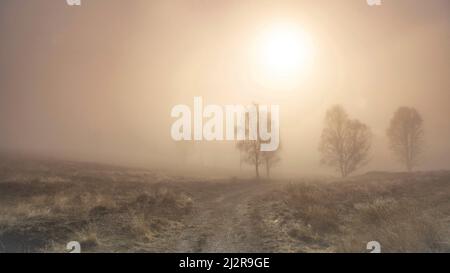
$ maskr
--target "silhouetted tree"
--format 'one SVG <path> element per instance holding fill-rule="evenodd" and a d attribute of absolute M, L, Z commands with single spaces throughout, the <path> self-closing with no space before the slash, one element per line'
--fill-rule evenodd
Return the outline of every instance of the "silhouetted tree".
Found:
<path fill-rule="evenodd" d="M 329 109 L 326 114 L 325 122 L 325 126 L 322 132 L 319 149 L 321 153 L 321 163 L 336 168 L 340 173 L 342 177 L 346 177 L 353 172 L 367 163 L 371 144 L 372 135 L 368 126 L 357 120 L 351 120 L 345 111 L 341 106 L 337 105 Z"/>
<path fill-rule="evenodd" d="M 244 162 L 254 166 L 255 168 L 255 174 L 257 179 L 259 179 L 260 175 L 259 171 L 259 167 L 261 163 L 261 143 L 259 135 L 259 108 L 258 104 L 255 104 L 256 108 L 256 115 L 257 113 L 256 120 L 257 124 L 256 133 L 256 140 L 251 140 L 249 139 L 238 141 L 236 146 L 240 153 L 240 164 Z M 244 130 L 245 130 L 245 136 L 249 136 L 250 129 L 248 121 L 249 122 L 250 118 L 249 113 L 246 113 L 246 119 L 248 122 L 246 122 Z"/>
<path fill-rule="evenodd" d="M 423 130 L 423 120 L 416 109 L 408 107 L 400 107 L 395 113 L 390 122 L 390 126 L 387 130 L 387 135 L 389 139 L 390 149 L 402 164 L 404 164 L 409 173 L 418 163 L 418 158 L 422 150 L 424 133 Z"/>
<path fill-rule="evenodd" d="M 275 166 L 279 163 L 281 159 L 279 155 L 280 148 L 276 149 L 278 150 L 272 151 L 267 151 L 261 152 L 261 158 L 264 163 L 266 171 L 266 174 L 267 178 L 270 178 L 270 172 L 271 168 Z"/>
<path fill-rule="evenodd" d="M 272 131 L 272 113 L 267 110 L 261 110 L 265 116 L 260 120 L 260 114 L 260 108 L 258 104 L 254 104 L 256 111 L 256 128 L 252 128 L 253 132 L 256 135 L 251 139 L 249 138 L 245 140 L 238 141 L 236 146 L 240 153 L 240 168 L 243 162 L 247 163 L 255 167 L 255 172 L 257 180 L 260 176 L 260 163 L 265 165 L 267 177 L 270 177 L 270 169 L 276 165 L 280 161 L 279 152 L 279 142 L 278 144 L 277 150 L 271 151 L 261 151 L 261 145 L 269 145 L 271 140 L 263 141 L 260 135 L 260 121 L 262 120 L 268 123 L 266 125 L 268 131 Z M 245 115 L 245 119 L 246 119 L 244 131 L 245 131 L 245 135 L 250 137 L 250 114 L 248 111 Z M 235 131 L 238 129 L 236 126 Z"/>
<path fill-rule="evenodd" d="M 237 146 L 237 147 L 242 153 L 242 161 L 254 166 L 255 170 L 256 178 L 260 177 L 259 171 L 259 167 L 261 163 L 261 142 L 258 140 L 241 140 L 243 141 L 238 141 Z"/>

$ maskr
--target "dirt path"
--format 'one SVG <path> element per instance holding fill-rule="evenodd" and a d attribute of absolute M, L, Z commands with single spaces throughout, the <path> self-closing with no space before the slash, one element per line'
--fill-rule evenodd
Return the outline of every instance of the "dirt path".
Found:
<path fill-rule="evenodd" d="M 275 186 L 265 183 L 250 182 L 243 184 L 231 184 L 227 187 L 216 190 L 211 190 L 208 197 L 197 201 L 194 210 L 192 218 L 188 220 L 187 227 L 182 233 L 178 240 L 177 252 L 218 252 L 222 253 L 233 252 L 251 252 L 257 250 L 258 241 L 254 235 L 249 214 L 249 207 L 248 203 L 252 198 L 273 188 Z"/>

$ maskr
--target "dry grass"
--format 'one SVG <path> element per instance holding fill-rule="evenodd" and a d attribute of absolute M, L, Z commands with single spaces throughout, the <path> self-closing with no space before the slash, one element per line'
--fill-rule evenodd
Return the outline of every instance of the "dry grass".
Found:
<path fill-rule="evenodd" d="M 254 208 L 267 217 L 261 222 L 262 228 L 277 234 L 278 240 L 272 246 L 273 251 L 282 250 L 286 251 L 355 252 L 366 252 L 366 244 L 370 241 L 377 241 L 381 243 L 383 252 L 445 252 L 450 251 L 448 243 L 449 227 L 444 220 L 449 218 L 450 206 L 450 175 L 432 179 L 388 179 L 384 181 L 374 180 L 367 177 L 361 177 L 352 181 L 339 181 L 331 183 L 317 182 L 302 183 L 289 185 L 284 189 L 263 197 Z M 430 194 L 430 192 L 439 192 L 439 195 Z M 283 242 L 280 238 L 288 238 Z"/>
<path fill-rule="evenodd" d="M 205 207 L 208 217 L 214 217 L 212 224 L 222 225 L 226 219 L 219 213 L 226 213 L 225 209 L 233 206 L 216 201 L 228 193 L 233 202 L 240 202 L 242 187 L 236 179 L 226 183 L 161 181 L 158 176 L 148 172 L 109 167 L 58 162 L 30 163 L 20 161 L 15 164 L 0 163 L 0 252 L 66 252 L 66 244 L 70 241 L 79 241 L 84 252 L 103 252 L 107 251 L 132 252 L 136 251 L 165 252 L 177 251 L 180 240 L 192 240 L 193 245 L 200 240 L 223 238 L 214 234 L 218 229 L 207 226 L 205 231 L 188 223 L 189 219 L 196 216 L 202 203 L 220 207 L 218 211 L 214 211 L 215 207 Z M 370 241 L 380 241 L 383 252 L 450 252 L 450 174 L 446 172 L 436 173 L 420 173 L 413 175 L 376 173 L 343 181 L 301 181 L 287 185 L 258 184 L 250 189 L 266 188 L 265 194 L 252 196 L 238 207 L 244 211 L 241 220 L 238 214 L 228 217 L 229 222 L 241 227 L 242 240 L 250 240 L 255 252 L 366 252 L 366 244 Z M 194 233 L 182 233 L 187 230 Z"/>
<path fill-rule="evenodd" d="M 66 252 L 65 245 L 70 241 L 79 241 L 84 252 L 111 251 L 132 251 L 135 246 L 145 242 L 151 245 L 154 240 L 160 240 L 166 236 L 173 236 L 174 228 L 182 228 L 181 220 L 190 213 L 193 201 L 187 194 L 168 185 L 150 180 L 153 176 L 141 172 L 131 171 L 130 175 L 123 171 L 102 170 L 100 167 L 83 169 L 79 166 L 68 168 L 65 164 L 46 168 L 34 166 L 16 166 L 7 172 L 3 171 L 0 180 L 0 251 L 19 252 Z M 141 182 L 135 182 L 139 178 Z"/>

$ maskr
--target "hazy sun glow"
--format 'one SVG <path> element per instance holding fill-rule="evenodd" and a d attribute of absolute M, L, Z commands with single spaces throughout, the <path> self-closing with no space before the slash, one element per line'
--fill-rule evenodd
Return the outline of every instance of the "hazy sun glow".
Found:
<path fill-rule="evenodd" d="M 295 88 L 311 67 L 314 53 L 314 49 L 312 41 L 308 34 L 291 25 L 278 25 L 267 29 L 262 33 L 257 41 L 255 60 L 256 67 L 253 72 L 256 73 L 256 81 L 261 84 L 267 87 L 277 89 L 290 89 Z"/>

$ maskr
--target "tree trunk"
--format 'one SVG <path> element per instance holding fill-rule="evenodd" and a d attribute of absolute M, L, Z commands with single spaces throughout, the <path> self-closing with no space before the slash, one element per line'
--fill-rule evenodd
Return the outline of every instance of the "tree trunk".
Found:
<path fill-rule="evenodd" d="M 346 178 L 348 175 L 348 173 L 346 165 L 343 165 L 343 167 L 341 169 L 342 178 Z"/>
<path fill-rule="evenodd" d="M 406 165 L 407 169 L 407 172 L 410 173 L 411 173 L 413 168 L 411 163 L 409 161 Z"/>
<path fill-rule="evenodd" d="M 239 171 L 242 172 L 242 161 L 243 163 L 242 156 L 242 151 L 240 151 L 240 158 L 239 167 Z"/>

